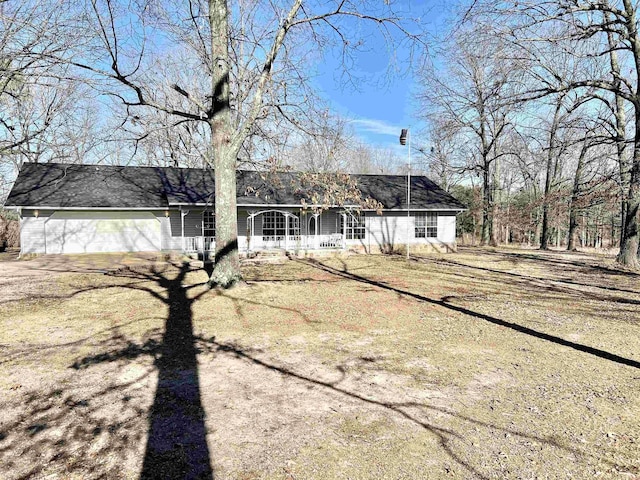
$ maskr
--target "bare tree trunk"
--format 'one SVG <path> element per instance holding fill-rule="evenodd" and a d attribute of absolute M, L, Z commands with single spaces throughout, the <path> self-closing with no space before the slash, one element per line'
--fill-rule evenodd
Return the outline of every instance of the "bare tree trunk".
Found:
<path fill-rule="evenodd" d="M 239 263 L 237 232 L 236 183 L 236 164 L 238 151 L 232 147 L 231 140 L 233 133 L 229 96 L 228 10 L 226 0 L 209 0 L 209 19 L 211 30 L 211 46 L 212 58 L 215 63 L 212 67 L 212 106 L 213 112 L 209 124 L 211 129 L 215 187 L 216 246 L 215 251 L 215 263 L 209 282 L 209 286 L 227 288 L 241 279 Z"/>
<path fill-rule="evenodd" d="M 576 243 L 577 241 L 577 231 L 578 223 L 577 212 L 575 208 L 571 208 L 569 216 L 569 225 L 568 240 L 567 251 L 577 251 Z"/>
<path fill-rule="evenodd" d="M 492 220 L 491 210 L 492 206 L 490 178 L 490 174 L 486 159 L 484 163 L 485 167 L 483 170 L 483 193 L 481 237 L 480 244 L 483 246 L 489 245 L 491 240 Z"/>
<path fill-rule="evenodd" d="M 500 162 L 498 158 L 495 158 L 491 189 L 492 193 L 492 213 L 490 243 L 493 246 L 497 246 L 500 242 L 500 238 L 501 227 L 498 222 L 498 213 L 501 201 L 500 178 Z M 494 148 L 495 150 L 495 143 Z"/>
<path fill-rule="evenodd" d="M 576 204 L 580 193 L 580 183 L 582 179 L 582 174 L 584 165 L 584 161 L 589 148 L 589 144 L 588 140 L 585 140 L 582 146 L 578 160 L 575 173 L 571 198 L 569 208 L 569 222 L 568 243 L 567 250 L 572 251 L 577 250 L 576 246 L 578 221 L 578 213 Z"/>
<path fill-rule="evenodd" d="M 615 105 L 614 109 L 616 137 L 615 137 L 620 178 L 620 186 L 622 195 L 621 210 L 620 212 L 621 224 L 620 247 L 622 247 L 626 225 L 626 215 L 628 208 L 628 199 L 630 175 L 628 158 L 626 146 L 626 114 L 624 100 L 622 96 L 615 91 Z M 618 58 L 617 44 L 612 31 L 607 31 L 607 36 L 609 47 L 609 56 L 611 71 L 613 77 L 612 82 L 614 90 L 619 90 L 621 86 L 621 73 Z M 605 10 L 604 17 L 608 23 L 611 19 L 611 13 Z"/>
<path fill-rule="evenodd" d="M 633 56 L 635 67 L 634 71 L 636 83 L 633 102 L 634 110 L 634 144 L 625 217 L 623 221 L 624 226 L 618 258 L 618 262 L 635 269 L 640 268 L 640 262 L 638 258 L 638 212 L 640 205 L 640 99 L 638 82 L 640 75 L 640 38 L 638 34 L 635 8 L 631 0 L 623 0 L 625 15 L 626 28 L 628 32 L 628 39 Z"/>
<path fill-rule="evenodd" d="M 542 224 L 540 216 L 540 208 L 536 208 L 535 221 L 535 227 L 534 246 L 540 246 L 541 230 Z"/>
<path fill-rule="evenodd" d="M 548 148 L 547 155 L 546 174 L 543 207 L 542 232 L 540 250 L 549 250 L 550 235 L 549 216 L 549 199 L 551 192 L 557 169 L 558 160 L 555 155 L 555 151 L 556 135 L 560 119 L 560 114 L 563 102 L 564 94 L 561 94 L 556 100 L 554 115 L 552 123 L 550 127 Z"/>
<path fill-rule="evenodd" d="M 638 240 L 638 220 L 637 216 L 640 205 L 640 138 L 637 138 L 634 150 L 634 159 L 629 190 L 628 204 L 625 221 L 624 240 L 617 260 L 622 264 L 636 269 L 640 267 L 640 262 L 638 258 L 638 251 L 639 247 Z M 636 130 L 636 135 L 640 135 L 640 122 Z"/>

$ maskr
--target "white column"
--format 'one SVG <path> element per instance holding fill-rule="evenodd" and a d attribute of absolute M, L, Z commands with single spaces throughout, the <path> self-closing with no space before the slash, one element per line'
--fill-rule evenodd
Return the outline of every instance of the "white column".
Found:
<path fill-rule="evenodd" d="M 252 212 L 248 211 L 247 224 L 247 239 L 246 243 L 247 247 L 247 253 L 249 253 L 251 248 L 252 243 L 253 229 L 253 219 Z"/>
<path fill-rule="evenodd" d="M 182 207 L 180 207 L 181 221 L 181 240 L 182 250 L 183 254 L 185 251 L 185 247 L 184 230 L 184 219 L 186 214 L 185 213 L 182 209 Z"/>
<path fill-rule="evenodd" d="M 346 240 L 347 220 L 347 215 L 346 213 L 342 213 L 343 222 L 342 241 L 342 248 L 346 250 Z"/>
<path fill-rule="evenodd" d="M 288 250 L 289 227 L 289 215 L 287 214 L 285 214 L 285 251 Z"/>

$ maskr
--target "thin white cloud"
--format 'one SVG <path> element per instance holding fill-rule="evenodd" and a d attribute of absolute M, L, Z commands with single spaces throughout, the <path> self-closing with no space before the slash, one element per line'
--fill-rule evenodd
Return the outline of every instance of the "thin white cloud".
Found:
<path fill-rule="evenodd" d="M 381 120 L 373 119 L 356 119 L 351 121 L 357 130 L 368 133 L 380 135 L 399 136 L 400 132 L 403 127 L 392 125 Z"/>

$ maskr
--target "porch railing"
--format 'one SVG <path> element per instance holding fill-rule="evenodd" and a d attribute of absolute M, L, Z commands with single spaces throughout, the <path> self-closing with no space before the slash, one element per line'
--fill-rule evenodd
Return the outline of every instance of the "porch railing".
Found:
<path fill-rule="evenodd" d="M 318 244 L 315 248 L 321 249 L 330 248 L 330 249 L 341 248 L 344 246 L 343 235 L 339 233 L 323 235 L 318 235 L 316 240 L 313 235 L 308 238 L 313 242 Z"/>
<path fill-rule="evenodd" d="M 334 234 L 316 235 L 291 235 L 287 237 L 283 235 L 274 236 L 270 235 L 262 236 L 255 236 L 250 239 L 250 249 L 254 251 L 269 249 L 286 249 L 291 251 L 301 249 L 338 249 L 344 247 L 343 235 L 339 233 Z"/>
<path fill-rule="evenodd" d="M 204 236 L 199 236 L 195 237 L 184 237 L 184 251 L 187 252 L 211 252 L 215 250 L 215 237 Z"/>
<path fill-rule="evenodd" d="M 251 251 L 256 251 L 268 249 L 286 249 L 292 251 L 300 249 L 341 249 L 344 245 L 343 235 L 339 233 L 334 234 L 312 235 L 292 235 L 285 238 L 285 236 L 252 236 L 249 243 Z M 199 252 L 211 252 L 215 251 L 215 237 L 207 237 L 197 236 L 195 237 L 184 237 L 184 251 L 188 253 Z M 242 250 L 246 249 L 247 245 L 241 246 Z"/>

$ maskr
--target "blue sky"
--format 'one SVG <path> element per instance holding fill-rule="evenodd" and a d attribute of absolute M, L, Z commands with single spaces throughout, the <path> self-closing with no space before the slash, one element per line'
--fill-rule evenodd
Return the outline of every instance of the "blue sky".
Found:
<path fill-rule="evenodd" d="M 419 91 L 417 69 L 420 62 L 415 62 L 413 68 L 409 68 L 408 52 L 394 52 L 397 56 L 395 72 L 388 76 L 390 53 L 383 39 L 378 35 L 372 35 L 367 42 L 366 50 L 356 55 L 354 73 L 358 77 L 357 88 L 344 84 L 336 73 L 340 68 L 339 61 L 329 53 L 322 65 L 318 67 L 318 76 L 316 80 L 325 97 L 329 100 L 332 111 L 349 119 L 358 137 L 368 144 L 380 148 L 391 148 L 399 155 L 406 155 L 406 147 L 400 147 L 398 137 L 402 128 L 411 128 L 413 144 L 427 144 L 429 140 L 420 135 L 420 131 L 425 125 L 420 121 L 415 96 Z M 445 18 L 445 9 L 436 7 L 443 4 L 436 0 L 407 0 L 399 2 L 399 6 L 403 13 L 421 21 L 427 31 L 434 37 L 438 37 Z"/>
<path fill-rule="evenodd" d="M 368 143 L 383 147 L 395 146 L 398 142 L 399 130 L 417 122 L 414 116 L 414 102 L 412 96 L 415 86 L 415 79 L 411 72 L 402 75 L 394 74 L 387 79 L 388 59 L 386 54 L 362 53 L 356 57 L 357 66 L 355 71 L 357 87 L 341 84 L 340 79 L 335 78 L 335 71 L 340 68 L 335 59 L 329 59 L 323 65 L 317 79 L 321 89 L 329 100 L 333 111 L 353 121 L 352 125 L 357 134 Z M 379 48 L 384 49 L 384 45 L 380 44 Z"/>

